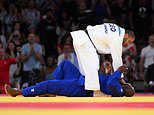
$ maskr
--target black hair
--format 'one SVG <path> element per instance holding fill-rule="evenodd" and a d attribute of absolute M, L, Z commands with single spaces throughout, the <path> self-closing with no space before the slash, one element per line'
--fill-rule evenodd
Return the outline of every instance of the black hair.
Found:
<path fill-rule="evenodd" d="M 128 97 L 132 97 L 135 93 L 135 89 L 133 88 L 134 87 L 129 84 L 122 84 L 122 85 L 124 96 Z"/>
<path fill-rule="evenodd" d="M 12 41 L 8 42 L 8 44 L 8 46 L 10 42 L 11 43 L 13 43 L 15 47 L 14 50 L 15 56 L 17 56 L 17 52 L 15 42 L 11 40 Z M 8 47 L 7 45 L 6 51 L 8 55 L 9 54 L 10 56 L 11 53 L 9 48 Z"/>

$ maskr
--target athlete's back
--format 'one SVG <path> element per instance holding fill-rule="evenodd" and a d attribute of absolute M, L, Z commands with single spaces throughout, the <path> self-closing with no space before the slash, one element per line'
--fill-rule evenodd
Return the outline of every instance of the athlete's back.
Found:
<path fill-rule="evenodd" d="M 91 33 L 93 37 L 96 38 L 100 39 L 107 38 L 107 39 L 112 38 L 122 38 L 122 40 L 125 32 L 125 29 L 124 29 L 113 23 L 104 23 L 104 24 L 93 26 L 88 26 L 87 29 L 89 32 L 90 30 L 92 31 L 88 33 L 91 35 Z"/>

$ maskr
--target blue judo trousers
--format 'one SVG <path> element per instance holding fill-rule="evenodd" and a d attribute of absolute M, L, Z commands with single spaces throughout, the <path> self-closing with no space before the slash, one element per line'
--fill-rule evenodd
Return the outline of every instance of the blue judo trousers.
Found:
<path fill-rule="evenodd" d="M 52 74 L 56 79 L 57 80 L 50 80 L 41 82 L 33 86 L 26 88 L 22 90 L 22 95 L 26 97 L 36 96 L 44 94 L 52 94 L 64 96 L 75 97 L 92 97 L 93 95 L 93 91 L 89 91 L 85 90 L 84 85 L 84 77 L 79 71 L 72 63 L 67 60 L 64 61 L 59 64 L 59 65 Z M 123 90 L 121 84 L 120 85 L 119 80 L 121 77 L 121 72 L 119 71 L 117 71 L 110 75 L 99 74 L 99 79 L 101 90 L 103 93 L 114 96 L 115 97 L 123 96 Z"/>

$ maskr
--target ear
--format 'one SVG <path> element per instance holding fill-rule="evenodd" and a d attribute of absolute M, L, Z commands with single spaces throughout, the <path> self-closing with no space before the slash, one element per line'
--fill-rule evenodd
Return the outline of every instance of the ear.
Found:
<path fill-rule="evenodd" d="M 124 36 L 124 38 L 128 38 L 130 36 L 126 33 Z"/>

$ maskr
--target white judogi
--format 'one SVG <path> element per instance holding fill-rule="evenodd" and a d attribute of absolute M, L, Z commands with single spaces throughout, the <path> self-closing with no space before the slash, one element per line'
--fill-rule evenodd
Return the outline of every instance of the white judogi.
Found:
<path fill-rule="evenodd" d="M 85 89 L 88 90 L 100 90 L 99 80 L 98 76 L 99 64 L 99 59 L 96 50 L 97 48 L 99 53 L 104 54 L 111 54 L 113 62 L 112 64 L 113 64 L 114 71 L 118 69 L 117 68 L 123 64 L 122 61 L 122 44 L 125 32 L 125 29 L 124 29 L 120 27 L 115 24 L 111 23 L 104 23 L 104 24 L 93 26 L 87 26 L 87 30 L 92 42 L 91 42 L 87 34 L 83 30 L 79 30 L 71 32 L 71 35 L 73 39 L 73 42 L 74 48 L 76 52 L 79 64 L 80 70 L 80 71 L 84 76 L 85 74 Z M 92 41 L 94 44 L 96 48 L 95 50 L 94 45 L 93 47 Z"/>

